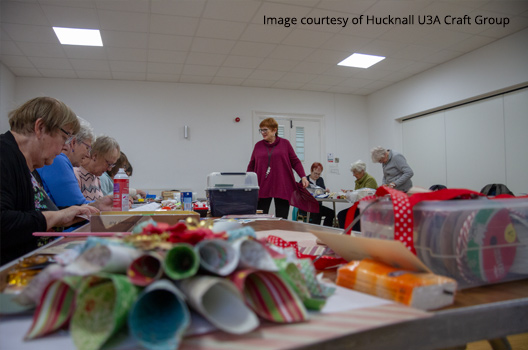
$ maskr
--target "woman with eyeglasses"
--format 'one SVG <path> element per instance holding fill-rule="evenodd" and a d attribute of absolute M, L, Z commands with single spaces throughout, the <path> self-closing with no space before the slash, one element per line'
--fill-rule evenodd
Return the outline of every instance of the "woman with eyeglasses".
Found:
<path fill-rule="evenodd" d="M 120 156 L 114 168 L 105 172 L 100 176 L 101 188 L 104 195 L 113 195 L 114 186 L 113 185 L 113 180 L 115 176 L 118 172 L 120 168 L 123 168 L 128 177 L 131 177 L 133 173 L 133 168 L 128 159 L 125 153 L 121 151 Z M 142 198 L 146 198 L 146 192 L 142 190 L 133 188 L 129 188 L 129 194 L 132 199 L 136 199 L 139 194 Z"/>
<path fill-rule="evenodd" d="M 101 188 L 101 183 L 99 177 L 106 171 L 114 168 L 120 155 L 120 147 L 116 140 L 108 136 L 99 136 L 92 145 L 92 150 L 90 156 L 84 159 L 81 166 L 74 168 L 75 175 L 78 181 L 79 187 L 85 198 L 89 201 L 95 201 L 103 197 L 104 195 Z"/>
<path fill-rule="evenodd" d="M 289 209 L 289 201 L 297 185 L 293 172 L 293 169 L 300 176 L 303 186 L 306 187 L 310 184 L 307 179 L 301 162 L 298 158 L 289 141 L 277 136 L 278 124 L 274 118 L 267 118 L 261 121 L 259 131 L 264 139 L 255 144 L 247 170 L 249 172 L 256 172 L 259 186 L 259 196 L 257 208 L 268 214 L 272 199 L 274 199 L 275 209 L 275 216 L 288 219 Z"/>
<path fill-rule="evenodd" d="M 37 248 L 38 238 L 33 236 L 33 232 L 43 232 L 58 227 L 69 226 L 84 219 L 77 217 L 82 214 L 87 216 L 99 211 L 93 206 L 73 206 L 59 211 L 48 198 L 46 193 L 32 174 L 35 169 L 52 164 L 56 156 L 67 148 L 67 144 L 79 130 L 79 122 L 74 112 L 61 101 L 48 97 L 39 97 L 30 100 L 9 113 L 10 130 L 0 136 L 0 265 L 7 263 Z"/>

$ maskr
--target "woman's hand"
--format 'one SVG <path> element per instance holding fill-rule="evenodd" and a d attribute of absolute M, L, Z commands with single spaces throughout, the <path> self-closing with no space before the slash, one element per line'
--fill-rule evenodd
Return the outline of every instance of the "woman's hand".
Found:
<path fill-rule="evenodd" d="M 89 204 L 89 206 L 92 206 L 96 208 L 101 211 L 112 211 L 113 205 L 113 195 L 108 195 L 101 198 L 94 202 Z"/>
<path fill-rule="evenodd" d="M 308 187 L 309 186 L 309 182 L 307 178 L 305 177 L 303 177 L 302 180 L 302 184 L 304 188 Z"/>
<path fill-rule="evenodd" d="M 45 211 L 41 213 L 46 217 L 47 227 L 47 231 L 54 227 L 59 227 L 70 226 L 78 222 L 80 222 L 90 217 L 93 212 L 93 209 L 98 210 L 86 205 L 81 206 L 74 206 L 64 209 L 57 211 Z"/>

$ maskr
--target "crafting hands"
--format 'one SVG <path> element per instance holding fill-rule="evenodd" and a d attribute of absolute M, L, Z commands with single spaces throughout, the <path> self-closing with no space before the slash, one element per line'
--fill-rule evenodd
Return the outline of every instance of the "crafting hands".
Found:
<path fill-rule="evenodd" d="M 304 188 L 307 188 L 309 185 L 310 184 L 306 177 L 303 177 L 302 180 L 302 184 Z"/>
<path fill-rule="evenodd" d="M 389 183 L 387 186 L 390 188 L 395 188 L 396 184 L 395 186 L 395 183 Z"/>

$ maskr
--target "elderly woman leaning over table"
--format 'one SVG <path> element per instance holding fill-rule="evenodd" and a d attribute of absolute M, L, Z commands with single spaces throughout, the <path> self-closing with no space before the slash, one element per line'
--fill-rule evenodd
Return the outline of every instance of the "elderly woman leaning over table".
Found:
<path fill-rule="evenodd" d="M 61 153 L 79 129 L 79 122 L 74 112 L 61 101 L 48 97 L 38 97 L 28 101 L 18 108 L 9 113 L 10 131 L 0 135 L 0 246 L 0 266 L 37 248 L 38 238 L 33 236 L 33 232 L 49 231 L 55 227 L 69 226 L 84 219 L 76 216 L 80 215 L 89 215 L 99 211 L 94 206 L 74 206 L 58 211 L 32 174 L 32 170 L 51 164 L 56 156 Z"/>
<path fill-rule="evenodd" d="M 116 140 L 108 136 L 99 136 L 92 145 L 91 156 L 84 159 L 80 167 L 74 168 L 75 175 L 78 181 L 80 189 L 84 196 L 89 201 L 94 201 L 104 197 L 99 177 L 106 171 L 114 168 L 120 156 L 120 147 Z"/>
<path fill-rule="evenodd" d="M 354 190 L 365 188 L 377 189 L 378 186 L 375 178 L 366 172 L 366 163 L 360 160 L 359 160 L 351 164 L 350 170 L 355 178 L 356 178 Z M 343 210 L 338 213 L 338 220 L 340 228 L 345 228 L 344 226 L 345 224 L 347 213 L 350 208 L 348 208 Z M 355 225 L 353 229 L 359 232 L 359 225 Z M 346 190 L 342 190 L 343 192 L 347 192 Z"/>

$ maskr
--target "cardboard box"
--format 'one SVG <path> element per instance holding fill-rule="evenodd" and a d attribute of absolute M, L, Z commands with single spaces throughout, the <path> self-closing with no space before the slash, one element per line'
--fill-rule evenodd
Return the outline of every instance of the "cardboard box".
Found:
<path fill-rule="evenodd" d="M 256 174 L 252 172 L 244 173 L 220 173 L 216 172 L 210 174 L 207 179 L 208 185 L 206 192 L 208 203 L 212 217 L 221 217 L 226 215 L 256 214 L 258 199 L 258 193 L 259 189 Z"/>
<path fill-rule="evenodd" d="M 189 217 L 193 217 L 199 220 L 200 214 L 193 211 L 147 211 L 143 212 L 139 211 L 124 211 L 120 212 L 116 211 L 112 211 L 108 212 L 101 212 L 91 216 L 90 225 L 91 232 L 130 232 L 134 226 L 142 222 L 152 219 L 157 222 L 164 222 L 173 225 L 177 224 L 179 221 L 187 219 Z"/>
<path fill-rule="evenodd" d="M 163 191 L 161 192 L 162 200 L 173 199 L 175 194 L 179 194 L 180 192 L 181 191 L 174 190 L 171 190 L 167 191 Z"/>

